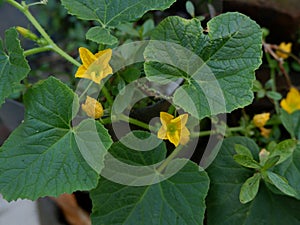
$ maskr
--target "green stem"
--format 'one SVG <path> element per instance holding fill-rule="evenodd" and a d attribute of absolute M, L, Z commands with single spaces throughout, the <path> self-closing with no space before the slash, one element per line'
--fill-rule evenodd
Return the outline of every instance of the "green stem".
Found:
<path fill-rule="evenodd" d="M 166 159 L 162 164 L 158 167 L 157 172 L 161 173 L 168 165 L 178 154 L 182 149 L 184 147 L 181 145 L 179 145 Z"/>
<path fill-rule="evenodd" d="M 129 117 L 123 114 L 120 114 L 118 118 L 118 119 L 122 121 L 129 122 L 131 124 L 136 125 L 142 128 L 149 130 L 154 130 L 156 129 L 152 126 L 136 119 Z"/>
<path fill-rule="evenodd" d="M 101 89 L 102 92 L 109 104 L 111 107 L 113 104 L 113 99 L 110 94 L 106 87 L 103 85 Z"/>
<path fill-rule="evenodd" d="M 208 136 L 210 135 L 217 134 L 216 130 L 209 130 L 205 131 L 197 132 L 192 132 L 190 136 L 191 136 L 191 138 Z M 227 131 L 234 132 L 244 131 L 246 128 L 242 126 L 238 126 L 240 127 L 235 127 L 227 128 Z"/>
<path fill-rule="evenodd" d="M 26 57 L 30 55 L 36 54 L 38 53 L 52 50 L 52 46 L 48 45 L 46 46 L 34 48 L 24 51 L 24 56 Z"/>
<path fill-rule="evenodd" d="M 83 92 L 81 94 L 79 97 L 79 103 L 82 98 L 87 92 L 92 85 L 93 83 L 93 81 L 90 81 L 90 82 Z"/>
<path fill-rule="evenodd" d="M 267 52 L 266 54 L 265 53 L 266 57 L 266 58 L 270 68 L 270 77 L 272 81 L 271 85 L 272 83 L 271 90 L 274 92 L 276 92 L 277 88 L 276 87 L 276 72 L 272 62 L 272 60 L 269 54 Z M 278 101 L 273 99 L 274 104 L 276 113 L 279 114 L 280 110 L 280 109 Z"/>
<path fill-rule="evenodd" d="M 6 0 L 9 4 L 13 5 L 13 6 L 21 11 L 33 25 L 39 32 L 46 41 L 47 41 L 48 45 L 52 46 L 52 50 L 54 51 L 70 62 L 79 67 L 81 64 L 72 57 L 69 55 L 55 44 L 47 33 L 35 18 L 30 12 L 27 5 L 22 5 L 17 2 L 13 0 Z"/>
<path fill-rule="evenodd" d="M 105 125 L 108 124 L 112 123 L 111 118 L 109 117 L 105 117 L 107 118 L 100 119 L 100 122 Z"/>

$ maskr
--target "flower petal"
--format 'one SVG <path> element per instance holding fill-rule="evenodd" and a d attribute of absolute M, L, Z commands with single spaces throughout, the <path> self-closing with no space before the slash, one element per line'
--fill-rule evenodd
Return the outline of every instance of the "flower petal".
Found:
<path fill-rule="evenodd" d="M 78 69 L 75 75 L 75 77 L 80 78 L 84 78 L 91 79 L 89 75 L 87 74 L 86 73 L 86 69 L 84 65 L 81 65 Z"/>
<path fill-rule="evenodd" d="M 157 137 L 160 139 L 167 139 L 167 131 L 164 127 L 163 125 L 159 130 L 157 134 Z"/>
<path fill-rule="evenodd" d="M 166 127 L 167 127 L 167 126 L 171 121 L 174 117 L 174 116 L 168 113 L 164 112 L 160 112 L 160 120 L 163 126 Z"/>
<path fill-rule="evenodd" d="M 79 51 L 80 57 L 84 66 L 87 68 L 97 59 L 95 55 L 92 55 L 94 54 L 90 52 L 87 48 L 81 47 L 80 46 Z"/>
<path fill-rule="evenodd" d="M 182 131 L 181 129 L 180 140 L 180 144 L 184 145 L 189 141 L 190 137 L 189 138 L 190 134 L 189 130 L 185 127 L 183 127 Z"/>
<path fill-rule="evenodd" d="M 180 133 L 181 132 L 177 131 L 172 133 L 168 132 L 167 133 L 167 139 L 177 147 L 179 145 L 180 141 Z"/>

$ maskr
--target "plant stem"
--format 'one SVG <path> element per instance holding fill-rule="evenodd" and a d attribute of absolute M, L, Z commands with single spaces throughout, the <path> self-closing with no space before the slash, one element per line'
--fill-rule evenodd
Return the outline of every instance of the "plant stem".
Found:
<path fill-rule="evenodd" d="M 191 138 L 196 137 L 202 137 L 211 135 L 216 134 L 217 134 L 216 130 L 206 130 L 208 131 L 192 132 L 190 136 Z M 235 132 L 244 131 L 246 128 L 242 126 L 238 126 L 240 127 L 235 127 L 227 128 L 226 130 L 231 132 Z"/>
<path fill-rule="evenodd" d="M 152 126 L 136 119 L 129 117 L 123 114 L 120 114 L 118 118 L 118 119 L 122 121 L 129 122 L 131 124 L 136 125 L 142 128 L 149 130 L 154 130 L 156 129 Z"/>
<path fill-rule="evenodd" d="M 113 104 L 113 100 L 109 92 L 105 86 L 104 87 L 104 83 L 101 89 L 102 92 L 109 104 L 111 107 Z"/>
<path fill-rule="evenodd" d="M 269 65 L 270 71 L 270 77 L 272 81 L 271 85 L 272 83 L 271 90 L 274 92 L 276 92 L 277 88 L 276 87 L 276 72 L 274 66 L 272 64 L 272 60 L 269 55 L 267 51 L 266 53 L 266 58 Z M 276 113 L 279 114 L 280 110 L 280 109 L 278 101 L 273 99 L 274 104 Z"/>
<path fill-rule="evenodd" d="M 36 54 L 38 53 L 52 50 L 52 46 L 50 45 L 48 45 L 46 46 L 34 48 L 24 51 L 24 56 L 26 57 L 30 55 Z"/>
<path fill-rule="evenodd" d="M 24 5 L 22 5 L 17 2 L 13 0 L 6 0 L 7 2 L 13 6 L 21 11 L 33 25 L 39 32 L 42 36 L 52 48 L 53 52 L 54 51 L 70 62 L 79 67 L 81 64 L 72 57 L 69 55 L 55 44 L 47 33 L 35 18 L 31 13 L 30 14 L 29 8 L 24 2 Z"/>
<path fill-rule="evenodd" d="M 157 172 L 161 173 L 167 166 L 178 154 L 182 149 L 183 147 L 184 146 L 180 145 L 179 146 L 175 148 L 175 149 L 166 159 L 162 164 L 158 167 Z"/>
<path fill-rule="evenodd" d="M 81 100 L 83 96 L 87 93 L 88 89 L 92 86 L 93 82 L 94 81 L 90 81 L 90 82 L 83 92 L 81 93 L 79 97 L 79 102 Z"/>

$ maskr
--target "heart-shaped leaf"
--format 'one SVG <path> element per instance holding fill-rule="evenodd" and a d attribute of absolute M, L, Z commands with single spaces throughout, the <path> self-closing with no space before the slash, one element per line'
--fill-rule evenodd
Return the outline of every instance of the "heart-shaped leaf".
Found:
<path fill-rule="evenodd" d="M 252 20 L 246 16 L 239 13 L 225 13 L 213 18 L 208 22 L 206 32 L 201 26 L 200 21 L 196 19 L 188 20 L 178 17 L 169 17 L 162 21 L 153 32 L 152 36 L 152 40 L 157 40 L 150 43 L 146 49 L 145 56 L 147 63 L 145 63 L 145 70 L 146 74 L 149 79 L 154 76 L 173 80 L 184 77 L 185 81 L 182 87 L 178 88 L 174 95 L 174 103 L 193 115 L 200 119 L 209 115 L 228 112 L 247 105 L 251 103 L 253 99 L 252 85 L 255 79 L 254 70 L 258 68 L 261 63 L 262 49 L 261 51 L 262 39 L 262 35 L 260 27 Z"/>
<path fill-rule="evenodd" d="M 36 199 L 43 196 L 56 196 L 66 192 L 70 193 L 76 190 L 88 190 L 94 188 L 97 184 L 99 176 L 95 169 L 101 170 L 104 164 L 103 158 L 112 142 L 105 128 L 99 123 L 92 120 L 84 120 L 75 128 L 71 128 L 71 120 L 78 110 L 78 99 L 74 92 L 56 78 L 51 77 L 46 80 L 38 83 L 25 94 L 24 99 L 26 110 L 24 122 L 15 130 L 0 149 L 0 191 L 7 200 L 13 200 L 20 198 Z M 92 124 L 96 127 L 94 132 L 99 136 L 97 140 L 93 135 L 88 145 L 85 145 L 87 132 L 87 126 L 91 127 Z M 99 137 L 103 140 L 102 144 L 97 148 L 90 151 L 90 147 L 95 147 L 95 143 L 99 143 Z M 93 154 L 96 159 L 90 160 L 89 154 Z"/>
<path fill-rule="evenodd" d="M 96 189 L 92 190 L 90 195 L 93 203 L 93 211 L 91 216 L 93 224 L 99 224 L 114 225 L 118 224 L 129 225 L 135 224 L 144 225 L 161 225 L 170 224 L 193 225 L 202 225 L 205 211 L 205 198 L 208 190 L 209 180 L 205 171 L 201 170 L 198 165 L 189 161 L 181 159 L 175 159 L 166 167 L 166 171 L 171 170 L 176 163 L 186 163 L 177 173 L 165 180 L 151 185 L 136 186 L 124 185 L 116 183 L 102 177 Z M 166 152 L 166 148 L 163 143 L 151 150 L 147 151 L 138 151 L 125 147 L 121 138 L 120 142 L 114 143 L 109 151 L 117 159 L 129 165 L 135 165 L 137 171 L 141 167 L 147 165 L 151 165 L 160 161 L 165 158 Z M 140 138 L 145 138 L 149 137 L 149 133 L 145 132 L 134 132 L 134 135 Z M 130 139 L 133 137 L 125 137 L 125 139 Z"/>
<path fill-rule="evenodd" d="M 100 43 L 111 45 L 112 44 L 117 43 L 117 38 L 110 34 L 110 29 L 115 27 L 121 23 L 131 22 L 140 18 L 147 12 L 151 10 L 163 10 L 170 7 L 176 0 L 110 0 L 89 1 L 83 0 L 61 0 L 63 4 L 70 14 L 74 15 L 83 20 L 93 20 L 98 22 L 102 26 L 91 28 L 86 35 L 87 39 Z"/>

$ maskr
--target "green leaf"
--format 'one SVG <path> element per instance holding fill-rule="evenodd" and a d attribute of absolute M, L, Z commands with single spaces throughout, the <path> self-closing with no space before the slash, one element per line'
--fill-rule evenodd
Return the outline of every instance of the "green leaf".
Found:
<path fill-rule="evenodd" d="M 90 147 L 95 147 L 94 143 L 87 144 L 87 140 L 82 140 L 89 136 L 88 126 L 92 126 L 92 121 L 88 120 L 82 121 L 76 128 L 71 128 L 71 121 L 73 117 L 77 112 L 79 107 L 77 95 L 64 84 L 55 78 L 51 77 L 46 80 L 40 82 L 27 91 L 24 97 L 24 102 L 26 109 L 24 122 L 15 130 L 0 149 L 0 191 L 6 200 L 14 200 L 18 198 L 27 198 L 33 200 L 43 196 L 57 196 L 65 192 L 70 193 L 76 190 L 89 190 L 95 187 L 97 184 L 99 176 L 92 167 L 96 160 L 99 160 L 99 166 L 93 166 L 99 168 L 104 166 L 103 158 L 111 142 L 110 138 L 102 125 L 97 122 L 93 125 L 99 136 L 97 143 L 103 138 L 103 145 L 91 150 Z M 89 159 L 89 154 L 95 154 L 95 159 L 87 163 L 84 158 Z M 93 142 L 96 140 L 89 140 Z"/>
<path fill-rule="evenodd" d="M 104 224 L 108 225 L 117 224 L 130 225 L 134 224 L 147 225 L 163 225 L 167 224 L 198 225 L 203 224 L 205 208 L 205 198 L 208 192 L 209 180 L 207 174 L 197 165 L 188 160 L 182 159 L 174 159 L 165 169 L 166 173 L 159 175 L 156 169 L 156 164 L 165 159 L 167 150 L 164 142 L 157 142 L 157 138 L 149 132 L 141 131 L 134 131 L 112 145 L 109 151 L 113 158 L 127 164 L 127 167 L 121 168 L 113 164 L 113 160 L 107 155 L 105 161 L 105 167 L 102 171 L 106 178 L 101 177 L 97 188 L 91 191 L 90 197 L 93 203 L 93 211 L 91 217 L 93 224 Z M 166 178 L 159 182 L 152 183 L 152 180 L 145 180 L 149 183 L 142 186 L 132 183 L 130 178 L 141 171 L 145 167 L 150 167 L 154 165 L 151 172 L 158 176 Z M 108 174 L 106 170 L 113 170 L 114 165 L 116 173 L 111 173 L 113 179 L 117 174 L 127 178 L 127 185 L 120 184 L 107 179 Z M 177 173 L 173 174 L 173 169 L 178 165 L 184 165 Z M 153 146 L 153 149 L 145 151 L 145 146 Z M 164 175 L 171 172 L 173 176 L 164 177 Z M 135 166 L 133 172 L 130 171 L 131 166 Z M 133 142 L 135 138 L 139 139 Z"/>
<path fill-rule="evenodd" d="M 168 17 L 158 25 L 152 34 L 152 40 L 158 40 L 161 42 L 150 42 L 145 52 L 145 73 L 149 79 L 154 76 L 161 76 L 162 78 L 170 78 L 174 79 L 183 78 L 185 81 L 184 85 L 175 91 L 173 102 L 194 116 L 200 119 L 207 116 L 221 113 L 230 112 L 235 109 L 243 107 L 251 103 L 253 99 L 252 85 L 255 79 L 254 70 L 258 68 L 261 63 L 262 50 L 261 52 L 262 35 L 260 27 L 252 20 L 248 17 L 239 13 L 226 13 L 218 16 L 209 21 L 207 25 L 208 29 L 208 34 L 206 34 L 201 26 L 200 21 L 196 19 L 188 20 L 178 17 Z"/>
<path fill-rule="evenodd" d="M 261 167 L 261 165 L 252 158 L 246 155 L 240 155 L 238 154 L 233 156 L 234 160 L 235 161 L 242 166 L 249 168 L 260 169 Z"/>
<path fill-rule="evenodd" d="M 99 44 L 113 45 L 117 43 L 118 43 L 118 39 L 114 36 L 112 35 L 108 29 L 100 27 L 101 26 L 98 26 L 90 28 L 86 34 L 86 39 L 93 41 Z"/>
<path fill-rule="evenodd" d="M 192 225 L 199 225 L 203 224 L 205 208 L 205 198 L 208 190 L 209 180 L 206 172 L 199 170 L 199 166 L 189 161 L 178 173 L 166 180 L 149 186 L 128 186 L 114 183 L 101 177 L 98 187 L 91 191 L 90 195 L 93 203 L 93 211 L 91 217 L 93 224 L 100 224 L 113 225 L 117 224 L 130 225 L 134 224 L 145 225 L 162 225 L 169 224 Z"/>
<path fill-rule="evenodd" d="M 111 137 L 108 132 L 103 125 L 98 122 L 92 119 L 87 119 L 82 121 L 78 126 L 74 128 L 74 135 L 76 142 L 81 154 L 90 167 L 94 169 L 98 173 L 100 173 L 102 168 L 104 164 L 103 162 L 104 156 L 106 152 L 110 147 L 112 143 Z"/>
<path fill-rule="evenodd" d="M 209 176 L 211 180 L 210 190 L 207 199 L 207 225 L 255 225 L 270 224 L 274 225 L 291 224 L 300 224 L 300 213 L 299 215 L 300 202 L 290 197 L 275 194 L 265 187 L 264 181 L 260 185 L 259 190 L 254 200 L 246 204 L 242 204 L 239 200 L 239 195 L 241 187 L 245 180 L 253 175 L 253 171 L 242 167 L 235 162 L 232 157 L 235 153 L 234 148 L 235 144 L 241 144 L 248 147 L 254 156 L 258 156 L 259 148 L 251 139 L 244 137 L 232 137 L 224 140 L 222 147 L 214 161 L 207 170 Z"/>
<path fill-rule="evenodd" d="M 269 158 L 268 156 L 268 158 L 264 164 L 263 165 L 263 170 L 266 170 L 276 165 L 277 162 L 279 161 L 280 157 L 281 156 L 277 155 Z"/>
<path fill-rule="evenodd" d="M 286 178 L 291 186 L 297 191 L 297 199 L 299 199 L 300 200 L 300 155 L 300 145 L 298 144 L 291 157 L 287 159 L 287 160 L 280 164 L 275 166 L 274 171 L 276 173 Z"/>
<path fill-rule="evenodd" d="M 282 95 L 280 93 L 273 91 L 267 91 L 266 95 L 268 95 L 266 96 L 274 100 L 278 101 L 282 99 Z"/>
<path fill-rule="evenodd" d="M 245 204 L 253 200 L 257 194 L 258 192 L 261 176 L 261 174 L 259 173 L 255 173 L 252 177 L 248 178 L 244 184 L 242 185 L 239 197 L 241 203 Z"/>
<path fill-rule="evenodd" d="M 153 10 L 163 10 L 169 8 L 176 0 L 125 0 L 121 1 L 117 0 L 96 1 L 76 0 L 61 0 L 63 4 L 70 14 L 74 15 L 83 20 L 94 20 L 99 22 L 103 28 L 108 27 L 114 27 L 120 23 L 129 22 L 133 21 L 140 18 L 148 11 Z"/>
<path fill-rule="evenodd" d="M 18 38 L 18 34 L 14 27 L 9 29 L 5 31 L 5 41 L 3 44 L 1 37 L 0 40 L 0 81 L 1 79 L 0 86 L 0 107 L 4 102 L 5 98 L 11 95 L 18 86 L 22 80 L 26 77 L 30 70 L 30 68 L 23 54 L 23 50 L 21 47 L 20 42 Z"/>
<path fill-rule="evenodd" d="M 277 174 L 270 171 L 268 171 L 266 172 L 268 177 L 272 182 L 272 184 L 285 194 L 289 196 L 295 197 L 297 194 L 295 190 L 291 187 L 285 179 Z"/>
<path fill-rule="evenodd" d="M 295 111 L 294 113 L 290 114 L 285 111 L 286 110 L 281 110 L 281 113 L 280 118 L 284 126 L 290 134 L 292 138 L 297 138 L 299 141 L 300 139 L 300 111 Z"/>
<path fill-rule="evenodd" d="M 246 147 L 242 145 L 238 144 L 237 143 L 234 147 L 237 154 L 242 155 L 248 156 L 249 158 L 253 159 L 253 157 L 251 151 Z"/>
<path fill-rule="evenodd" d="M 195 17 L 195 8 L 192 2 L 191 1 L 187 1 L 186 4 L 186 9 L 188 13 L 189 13 L 191 17 Z"/>
<path fill-rule="evenodd" d="M 276 155 L 280 156 L 280 160 L 276 163 L 279 164 L 288 159 L 292 155 L 294 150 L 295 150 L 297 143 L 297 141 L 292 139 L 287 139 L 277 144 L 276 146 L 271 152 L 269 156 L 269 158 L 271 157 L 278 156 Z"/>

